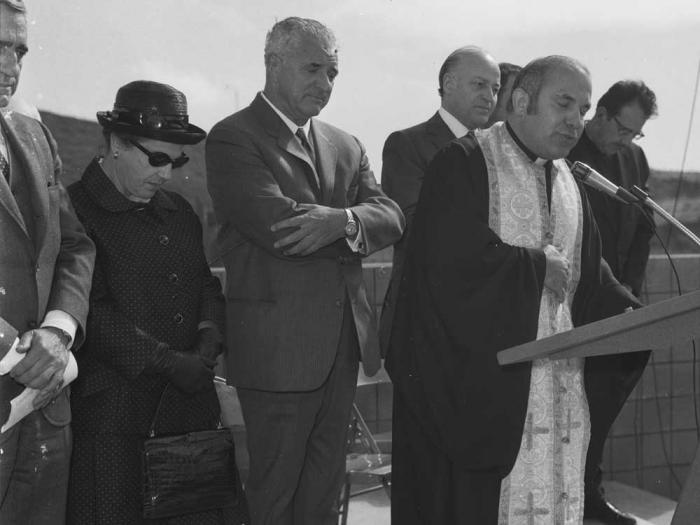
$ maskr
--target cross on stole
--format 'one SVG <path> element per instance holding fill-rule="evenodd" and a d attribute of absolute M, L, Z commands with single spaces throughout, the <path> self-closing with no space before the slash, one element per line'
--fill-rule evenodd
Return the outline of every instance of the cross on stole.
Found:
<path fill-rule="evenodd" d="M 562 493 L 561 498 L 564 504 L 565 508 L 565 513 L 567 521 L 571 519 L 572 507 L 579 503 L 579 497 L 570 497 L 569 486 L 566 487 L 566 492 Z"/>
<path fill-rule="evenodd" d="M 563 427 L 566 433 L 562 440 L 566 444 L 570 443 L 571 434 L 571 430 L 576 429 L 581 427 L 582 423 L 580 422 L 572 422 L 571 408 L 567 409 L 567 423 Z"/>
<path fill-rule="evenodd" d="M 544 516 L 549 514 L 549 510 L 545 508 L 538 508 L 534 506 L 534 497 L 532 492 L 528 492 L 527 501 L 527 507 L 524 509 L 516 509 L 513 513 L 517 516 L 523 516 L 527 517 L 527 525 L 535 525 L 535 520 L 536 516 Z"/>
<path fill-rule="evenodd" d="M 548 434 L 550 430 L 546 427 L 538 427 L 534 426 L 532 413 L 528 413 L 524 429 L 524 433 L 526 436 L 526 445 L 528 451 L 532 449 L 534 435 L 539 434 Z"/>

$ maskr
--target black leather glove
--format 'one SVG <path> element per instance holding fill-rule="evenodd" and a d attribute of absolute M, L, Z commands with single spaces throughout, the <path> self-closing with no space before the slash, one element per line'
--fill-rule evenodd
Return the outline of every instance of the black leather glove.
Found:
<path fill-rule="evenodd" d="M 214 376 L 213 368 L 217 364 L 214 360 L 194 352 L 190 353 L 174 351 L 165 343 L 158 346 L 150 368 L 153 372 L 165 375 L 174 386 L 186 393 L 195 393 L 203 390 L 211 386 Z"/>
<path fill-rule="evenodd" d="M 199 330 L 197 336 L 197 340 L 194 346 L 195 351 L 201 355 L 210 359 L 215 359 L 224 352 L 223 338 L 218 328 L 214 327 L 207 327 Z"/>

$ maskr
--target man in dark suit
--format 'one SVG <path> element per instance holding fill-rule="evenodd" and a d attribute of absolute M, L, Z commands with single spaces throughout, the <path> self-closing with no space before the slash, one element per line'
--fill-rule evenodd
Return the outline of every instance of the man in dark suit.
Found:
<path fill-rule="evenodd" d="M 465 135 L 468 131 L 484 127 L 496 103 L 496 95 L 499 90 L 499 68 L 497 62 L 482 49 L 475 46 L 466 46 L 456 50 L 447 57 L 440 70 L 438 92 L 441 98 L 441 105 L 437 112 L 425 122 L 406 129 L 394 132 L 387 139 L 383 148 L 382 187 L 387 195 L 399 204 L 406 218 L 406 229 L 403 236 L 394 246 L 393 267 L 390 285 L 386 295 L 381 316 L 380 337 L 383 353 L 387 350 L 403 266 L 407 241 L 413 216 L 427 166 L 437 151 L 454 139 Z"/>
<path fill-rule="evenodd" d="M 337 500 L 344 473 L 345 434 L 355 390 L 359 356 L 368 375 L 373 375 L 380 366 L 378 339 L 362 276 L 361 257 L 391 244 L 400 237 L 404 223 L 400 208 L 378 188 L 362 146 L 356 138 L 315 118 L 328 102 L 338 70 L 337 44 L 331 31 L 317 21 L 293 17 L 277 22 L 268 34 L 265 47 L 266 85 L 249 107 L 224 119 L 213 128 L 207 140 L 208 186 L 221 229 L 219 239 L 227 274 L 227 378 L 238 390 L 248 434 L 250 469 L 247 490 L 253 524 L 329 524 L 337 522 Z"/>
<path fill-rule="evenodd" d="M 648 119 L 657 113 L 655 94 L 642 81 L 618 81 L 599 100 L 594 117 L 586 123 L 585 130 L 576 146 L 571 151 L 567 159 L 586 163 L 617 185 L 628 189 L 635 185 L 645 189 L 649 175 L 649 167 L 643 150 L 633 142 L 643 136 L 642 129 Z M 586 366 L 586 382 L 591 415 L 591 435 L 586 464 L 586 482 L 585 515 L 608 524 L 634 525 L 635 519 L 606 502 L 601 487 L 601 464 L 604 444 L 611 426 L 643 372 L 649 356 L 647 352 L 600 357 L 588 360 Z M 601 236 L 603 257 L 620 283 L 636 296 L 640 295 L 650 249 L 649 245 L 654 226 L 639 208 L 623 204 L 594 189 L 585 187 Z"/>
<path fill-rule="evenodd" d="M 40 122 L 14 112 L 7 112 L 0 115 L 0 307 L 0 316 L 22 334 L 16 350 L 25 356 L 7 375 L 0 377 L 1 422 L 5 422 L 9 409 L 9 402 L 28 386 L 40 391 L 34 403 L 36 410 L 0 435 L 0 523 L 63 524 L 71 447 L 69 395 L 63 387 L 63 374 L 69 360 L 69 348 L 82 343 L 94 257 L 94 247 L 76 217 L 64 188 L 58 179 L 61 167 L 52 135 Z M 0 108 L 6 107 L 16 89 L 24 56 L 27 52 L 27 24 L 24 3 L 20 0 L 0 0 Z"/>

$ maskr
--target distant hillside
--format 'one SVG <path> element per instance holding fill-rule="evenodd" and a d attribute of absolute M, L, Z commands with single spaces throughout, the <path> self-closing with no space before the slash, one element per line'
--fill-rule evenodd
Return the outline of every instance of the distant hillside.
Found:
<path fill-rule="evenodd" d="M 52 132 L 59 145 L 59 150 L 64 166 L 64 183 L 69 184 L 80 178 L 85 167 L 95 155 L 102 151 L 103 140 L 100 127 L 98 123 L 41 111 L 42 119 Z M 213 265 L 221 265 L 215 245 L 215 237 L 216 225 L 210 199 L 206 189 L 204 151 L 204 142 L 186 149 L 191 161 L 181 169 L 175 171 L 175 176 L 166 187 L 181 194 L 192 204 L 204 226 L 205 247 L 208 258 Z M 667 211 L 672 212 L 678 195 L 675 211 L 675 216 L 694 232 L 700 236 L 700 172 L 686 172 L 680 185 L 677 171 L 652 170 L 649 186 L 652 198 Z M 700 252 L 691 243 L 675 232 L 668 247 L 675 252 Z M 657 217 L 658 232 L 665 243 L 670 229 L 663 220 Z M 391 259 L 388 250 L 374 255 L 371 259 L 377 261 L 387 261 Z M 657 240 L 652 243 L 652 250 L 656 252 L 662 250 Z"/>
<path fill-rule="evenodd" d="M 665 170 L 652 170 L 649 183 L 650 195 L 653 200 L 663 208 L 670 213 L 696 234 L 700 236 L 700 172 L 685 172 L 681 179 L 678 172 Z M 663 242 L 671 252 L 678 253 L 683 252 L 700 253 L 700 250 L 680 233 L 674 230 L 671 234 L 671 228 L 664 219 L 656 217 L 657 231 Z M 661 252 L 662 248 L 657 238 L 653 240 L 652 247 L 652 252 Z"/>

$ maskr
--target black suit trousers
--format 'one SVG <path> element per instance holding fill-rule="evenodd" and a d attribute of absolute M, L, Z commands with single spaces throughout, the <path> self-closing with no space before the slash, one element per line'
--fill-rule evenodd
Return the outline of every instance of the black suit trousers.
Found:
<path fill-rule="evenodd" d="M 359 346 L 349 299 L 346 298 L 340 337 L 335 360 L 328 377 L 318 389 L 306 392 L 274 392 L 237 388 L 247 431 L 247 440 L 250 459 L 250 470 L 246 491 L 253 525 L 335 525 L 338 521 L 338 498 L 345 471 L 346 434 L 356 387 L 359 359 Z"/>

